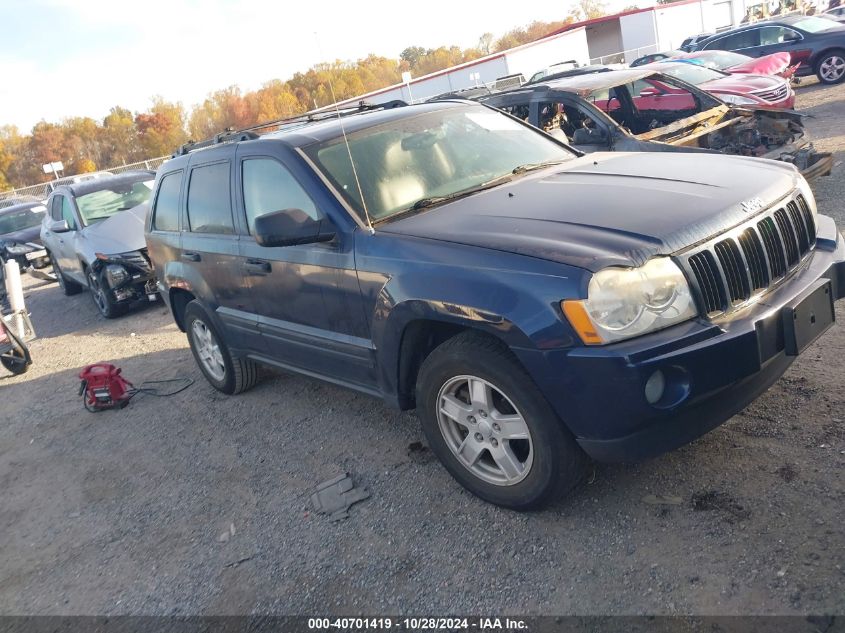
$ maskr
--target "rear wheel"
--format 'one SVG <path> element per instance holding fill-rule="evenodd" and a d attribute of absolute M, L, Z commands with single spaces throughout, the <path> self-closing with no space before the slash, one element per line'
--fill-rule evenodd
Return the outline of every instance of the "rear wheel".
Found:
<path fill-rule="evenodd" d="M 53 254 L 51 253 L 49 257 L 55 275 L 61 289 L 65 295 L 69 296 L 77 294 L 82 291 L 82 286 L 75 282 L 66 278 L 62 272 L 60 267 Z"/>
<path fill-rule="evenodd" d="M 208 382 L 221 392 L 228 394 L 236 394 L 252 388 L 258 380 L 258 365 L 252 360 L 233 357 L 224 341 L 204 309 L 196 300 L 191 300 L 185 310 L 185 327 L 192 352 L 196 361 Z"/>
<path fill-rule="evenodd" d="M 836 84 L 845 80 L 845 50 L 841 50 L 837 49 L 823 53 L 816 66 L 816 74 L 820 82 L 827 84 Z"/>
<path fill-rule="evenodd" d="M 468 490 L 487 501 L 516 510 L 526 510 L 540 507 L 562 496 L 582 481 L 588 459 L 523 368 L 506 348 L 494 339 L 473 333 L 465 333 L 448 340 L 430 354 L 421 367 L 417 385 L 417 401 L 422 427 L 433 451 L 453 476 Z"/>

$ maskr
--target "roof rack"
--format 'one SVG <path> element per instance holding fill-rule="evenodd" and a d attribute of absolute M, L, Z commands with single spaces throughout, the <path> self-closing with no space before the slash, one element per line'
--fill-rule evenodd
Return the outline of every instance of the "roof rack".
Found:
<path fill-rule="evenodd" d="M 181 146 L 172 154 L 173 158 L 187 154 L 195 150 L 211 147 L 215 145 L 256 139 L 265 134 L 291 126 L 302 126 L 334 118 L 343 117 L 381 109 L 390 109 L 409 105 L 405 101 L 397 99 L 382 103 L 375 104 L 361 100 L 356 106 L 350 106 L 339 108 L 331 106 L 292 117 L 267 122 L 239 130 L 228 128 L 223 132 L 203 141 L 189 141 Z"/>

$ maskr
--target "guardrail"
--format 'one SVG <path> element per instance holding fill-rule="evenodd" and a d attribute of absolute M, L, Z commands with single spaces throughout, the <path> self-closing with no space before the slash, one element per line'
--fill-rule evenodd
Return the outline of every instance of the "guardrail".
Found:
<path fill-rule="evenodd" d="M 22 187 L 14 188 L 6 191 L 0 192 L 0 200 L 12 197 L 21 197 L 30 196 L 40 199 L 46 199 L 51 190 L 51 183 L 57 182 L 55 181 Z M 121 173 L 132 170 L 141 169 L 155 170 L 166 161 L 170 159 L 170 155 L 168 155 L 117 166 L 97 171 L 106 171 L 115 174 Z M 86 174 L 77 174 L 65 177 L 58 179 L 61 181 L 68 182 L 76 176 L 83 176 Z"/>

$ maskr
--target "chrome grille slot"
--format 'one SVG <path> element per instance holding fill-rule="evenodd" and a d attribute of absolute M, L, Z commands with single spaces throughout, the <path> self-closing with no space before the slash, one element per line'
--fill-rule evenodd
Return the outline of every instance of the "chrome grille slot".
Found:
<path fill-rule="evenodd" d="M 688 260 L 698 283 L 705 309 L 708 315 L 721 312 L 725 309 L 726 299 L 716 260 L 712 253 L 708 251 L 703 251 L 692 256 Z"/>
<path fill-rule="evenodd" d="M 769 277 L 765 254 L 761 240 L 756 231 L 752 228 L 748 228 L 739 235 L 738 239 L 746 260 L 751 280 L 751 288 L 752 292 L 768 287 L 769 283 Z"/>
<path fill-rule="evenodd" d="M 715 244 L 714 249 L 727 282 L 727 291 L 732 305 L 750 299 L 750 291 L 749 282 L 737 243 L 732 239 L 726 239 Z"/>
<path fill-rule="evenodd" d="M 779 229 L 784 246 L 787 258 L 787 267 L 793 267 L 799 260 L 799 248 L 794 228 L 788 218 L 785 210 L 781 208 L 776 210 L 773 217 Z"/>
<path fill-rule="evenodd" d="M 794 273 L 815 247 L 816 227 L 812 211 L 804 198 L 799 194 L 792 198 L 704 244 L 691 249 L 686 255 L 687 272 L 696 283 L 699 303 L 710 318 L 738 309 L 751 301 L 754 296 L 767 292 Z"/>
<path fill-rule="evenodd" d="M 770 270 L 772 279 L 777 279 L 783 276 L 786 270 L 786 263 L 784 249 L 779 237 L 774 221 L 770 216 L 761 220 L 758 224 L 758 228 L 763 239 L 768 257 Z"/>

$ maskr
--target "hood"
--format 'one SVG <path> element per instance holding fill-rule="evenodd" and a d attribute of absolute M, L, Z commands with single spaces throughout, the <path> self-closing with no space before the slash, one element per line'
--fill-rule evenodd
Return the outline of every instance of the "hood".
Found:
<path fill-rule="evenodd" d="M 144 236 L 144 230 L 149 204 L 145 202 L 131 209 L 117 213 L 107 219 L 85 227 L 84 231 L 86 250 L 89 257 L 98 252 L 106 254 L 114 254 L 140 250 L 146 247 Z"/>
<path fill-rule="evenodd" d="M 625 266 L 640 265 L 655 255 L 667 255 L 707 239 L 749 219 L 741 204 L 758 198 L 766 208 L 795 188 L 798 174 L 791 165 L 760 159 L 708 154 L 596 153 L 525 176 L 507 184 L 376 227 L 376 231 L 454 242 L 550 260 L 595 271 L 610 265 Z"/>
<path fill-rule="evenodd" d="M 5 242 L 28 243 L 30 242 L 41 243 L 40 234 L 40 224 L 36 225 L 36 226 L 0 235 L 0 243 Z"/>
<path fill-rule="evenodd" d="M 737 74 L 709 81 L 698 85 L 699 88 L 708 92 L 715 93 L 723 92 L 728 93 L 743 94 L 754 93 L 761 91 L 772 90 L 782 85 L 784 81 L 783 79 L 775 76 L 770 76 L 747 74 Z"/>
<path fill-rule="evenodd" d="M 779 52 L 757 58 L 753 58 L 740 64 L 726 68 L 725 71 L 731 73 L 746 73 L 762 75 L 778 75 L 789 67 L 791 59 L 790 53 L 786 52 Z"/>

